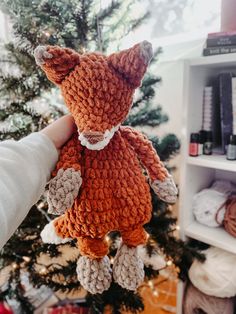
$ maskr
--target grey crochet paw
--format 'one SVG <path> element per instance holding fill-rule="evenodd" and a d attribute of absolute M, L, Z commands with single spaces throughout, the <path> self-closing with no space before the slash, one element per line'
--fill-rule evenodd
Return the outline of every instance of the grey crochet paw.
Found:
<path fill-rule="evenodd" d="M 49 190 L 47 195 L 47 199 L 49 207 L 48 212 L 55 215 L 60 215 L 62 214 L 73 205 L 74 201 L 78 194 L 80 187 L 82 183 L 81 173 L 72 168 L 65 169 L 67 170 L 61 169 L 59 170 L 56 177 L 51 180 L 49 184 Z"/>
<path fill-rule="evenodd" d="M 78 279 L 83 287 L 92 294 L 100 294 L 109 289 L 112 279 L 110 264 L 110 260 L 107 256 L 103 257 L 100 261 L 96 260 L 90 258 L 85 256 L 81 256 L 77 262 L 77 266 L 76 270 Z"/>
<path fill-rule="evenodd" d="M 143 58 L 146 64 L 147 62 L 147 65 L 153 56 L 153 53 L 152 44 L 149 42 L 145 40 L 146 41 L 141 42 L 140 45 L 141 53 Z"/>
<path fill-rule="evenodd" d="M 44 243 L 57 244 L 63 244 L 68 242 L 72 240 L 72 238 L 62 238 L 57 235 L 55 229 L 54 224 L 55 220 L 52 220 L 51 222 L 46 225 L 45 226 L 43 230 L 42 230 L 40 235 L 41 235 L 42 240 Z"/>
<path fill-rule="evenodd" d="M 143 262 L 139 256 L 137 248 L 129 247 L 123 243 L 117 252 L 114 260 L 113 267 L 113 275 L 114 281 L 118 283 L 122 287 L 126 289 L 135 291 L 138 287 L 144 280 L 144 266 Z"/>
<path fill-rule="evenodd" d="M 54 56 L 47 51 L 47 47 L 45 46 L 40 46 L 42 45 L 38 46 L 37 46 L 34 51 L 34 55 L 36 63 L 40 66 L 44 64 L 45 63 L 44 59 L 48 58 L 48 59 L 53 57 Z"/>
<path fill-rule="evenodd" d="M 154 191 L 159 198 L 164 201 L 171 204 L 175 203 L 177 199 L 178 191 L 173 179 L 172 176 L 168 176 L 164 181 L 156 180 L 155 181 L 151 183 L 151 186 Z"/>

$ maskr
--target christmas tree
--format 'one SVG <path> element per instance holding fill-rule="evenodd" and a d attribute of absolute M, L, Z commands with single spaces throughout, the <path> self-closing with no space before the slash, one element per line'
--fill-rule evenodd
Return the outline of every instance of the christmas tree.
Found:
<path fill-rule="evenodd" d="M 1 8 L 11 19 L 14 36 L 11 42 L 4 45 L 4 52 L 0 59 L 2 66 L 0 72 L 0 139 L 18 139 L 25 136 L 31 132 L 39 130 L 67 112 L 59 93 L 47 79 L 42 71 L 36 65 L 33 56 L 33 49 L 40 44 L 59 45 L 69 47 L 81 52 L 92 50 L 109 51 L 110 45 L 118 44 L 121 37 L 140 26 L 149 16 L 148 12 L 132 18 L 136 3 L 129 1 L 113 0 L 106 8 L 101 8 L 97 0 L 2 0 Z M 2 250 L 0 254 L 0 265 L 2 269 L 10 268 L 8 277 L 1 294 L 2 299 L 15 299 L 21 306 L 23 313 L 32 313 L 33 308 L 22 287 L 22 271 L 28 274 L 30 282 L 37 287 L 46 286 L 56 291 L 60 290 L 67 292 L 81 288 L 76 276 L 76 263 L 79 253 L 73 241 L 68 244 L 61 245 L 43 244 L 40 237 L 40 233 L 44 225 L 54 217 L 47 214 L 47 204 L 43 195 L 39 202 L 35 204 L 24 221 Z M 153 213 L 151 221 L 145 227 L 150 236 L 148 243 L 143 254 L 146 261 L 145 271 L 147 280 L 155 278 L 160 274 L 155 258 L 163 257 L 169 264 L 173 263 L 177 267 L 179 278 L 185 279 L 190 265 L 194 256 L 200 257 L 194 249 L 176 238 L 176 219 L 172 217 L 171 208 L 165 203 L 161 201 L 153 193 Z M 156 127 L 167 121 L 168 117 L 162 112 L 162 108 L 153 102 L 156 85 L 160 82 L 160 78 L 149 73 L 145 77 L 141 87 L 135 98 L 132 110 L 125 124 L 135 127 Z M 143 303 L 139 294 L 123 289 L 114 283 L 109 290 L 100 295 L 88 295 L 87 300 L 93 313 L 102 313 L 107 305 L 111 305 L 114 313 L 118 313 L 125 308 L 135 312 L 143 309 Z M 154 146 L 162 160 L 167 164 L 170 159 L 178 153 L 180 146 L 178 139 L 174 134 L 168 134 L 163 138 L 151 137 Z M 119 233 L 113 232 L 107 236 L 107 240 L 110 244 L 110 259 L 114 257 L 119 239 Z M 42 255 L 50 258 L 50 264 L 44 265 L 41 259 Z M 69 259 L 63 255 L 65 248 L 73 253 Z M 155 54 L 152 63 L 156 62 L 159 50 Z"/>

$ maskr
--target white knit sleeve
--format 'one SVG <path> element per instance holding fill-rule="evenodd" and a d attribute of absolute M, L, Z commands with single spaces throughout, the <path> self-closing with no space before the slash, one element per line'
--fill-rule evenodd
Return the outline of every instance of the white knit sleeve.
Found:
<path fill-rule="evenodd" d="M 23 220 L 34 203 L 36 203 L 43 192 L 46 184 L 50 177 L 50 173 L 54 168 L 58 158 L 58 153 L 54 145 L 46 135 L 41 133 L 33 133 L 17 142 L 13 140 L 8 140 L 0 143 L 0 249 L 14 232 Z"/>

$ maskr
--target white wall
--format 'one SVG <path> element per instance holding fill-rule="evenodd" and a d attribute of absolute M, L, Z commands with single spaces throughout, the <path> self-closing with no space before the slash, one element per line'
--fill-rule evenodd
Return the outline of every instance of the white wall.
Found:
<path fill-rule="evenodd" d="M 182 118 L 184 86 L 184 79 L 183 75 L 184 71 L 184 59 L 187 59 L 201 56 L 201 55 L 205 40 L 205 39 L 177 43 L 163 47 L 164 52 L 156 66 L 156 74 L 162 78 L 162 82 L 157 90 L 155 98 L 155 103 L 161 104 L 164 112 L 169 116 L 169 121 L 157 128 L 152 130 L 152 134 L 156 134 L 158 136 L 162 136 L 168 133 L 175 133 L 181 142 L 182 130 Z M 170 165 L 177 166 L 177 171 L 173 174 L 177 183 L 179 180 L 179 171 L 180 155 L 179 155 L 170 161 Z"/>
<path fill-rule="evenodd" d="M 167 113 L 169 117 L 169 121 L 158 128 L 158 134 L 162 135 L 169 132 L 174 133 L 178 136 L 181 136 L 181 132 L 183 95 L 183 60 L 189 58 L 200 57 L 204 44 L 205 38 L 200 40 L 190 41 L 171 45 L 163 47 L 163 54 L 160 59 L 156 66 L 156 74 L 162 78 L 162 82 L 160 86 L 157 90 L 156 95 L 155 102 L 160 103 L 163 107 L 163 111 Z"/>

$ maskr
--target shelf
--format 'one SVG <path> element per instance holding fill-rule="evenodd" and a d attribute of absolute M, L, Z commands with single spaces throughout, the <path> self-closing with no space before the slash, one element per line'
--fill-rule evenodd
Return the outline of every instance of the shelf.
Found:
<path fill-rule="evenodd" d="M 182 159 L 180 173 L 180 193 L 179 222 L 181 230 L 180 235 L 183 240 L 187 238 L 192 238 L 197 240 L 230 252 L 236 254 L 236 239 L 225 231 L 223 227 L 214 228 L 208 227 L 193 220 L 192 203 L 194 195 L 203 189 L 209 187 L 214 180 L 228 180 L 236 184 L 236 161 L 228 161 L 225 155 L 218 155 L 191 157 L 187 155 L 187 149 L 189 145 L 189 134 L 199 129 L 202 123 L 202 98 L 204 87 L 210 85 L 219 74 L 225 71 L 231 71 L 236 73 L 236 53 L 232 54 L 228 54 L 190 59 L 185 59 L 183 70 L 183 110 L 182 114 L 183 118 Z M 177 313 L 182 314 L 182 304 L 184 285 L 178 285 L 178 304 Z"/>
<path fill-rule="evenodd" d="M 204 66 L 208 67 L 215 66 L 219 67 L 224 66 L 228 67 L 229 66 L 236 66 L 236 53 L 231 53 L 233 54 L 227 54 L 211 56 L 203 57 L 192 59 L 189 61 L 189 65 L 192 66 Z"/>
<path fill-rule="evenodd" d="M 188 226 L 185 230 L 185 233 L 187 236 L 214 246 L 225 250 L 236 254 L 236 239 L 226 232 L 223 228 L 219 227 L 215 227 L 215 228 L 208 227 L 197 222 L 194 222 Z"/>
<path fill-rule="evenodd" d="M 204 155 L 203 156 L 193 157 L 188 157 L 187 159 L 187 163 L 193 165 L 204 167 L 211 168 L 228 171 L 235 172 L 236 172 L 236 161 L 233 161 L 227 160 L 225 155 L 212 155 L 208 156 Z"/>

